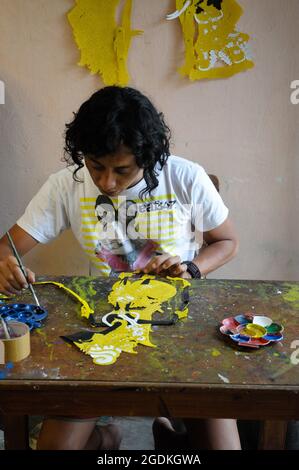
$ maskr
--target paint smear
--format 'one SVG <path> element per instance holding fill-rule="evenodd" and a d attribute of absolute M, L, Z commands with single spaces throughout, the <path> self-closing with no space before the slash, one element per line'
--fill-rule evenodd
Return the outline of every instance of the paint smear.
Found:
<path fill-rule="evenodd" d="M 230 380 L 226 377 L 218 373 L 219 374 L 217 374 L 220 379 L 224 382 L 226 383 L 230 383 Z"/>
<path fill-rule="evenodd" d="M 217 357 L 221 355 L 221 353 L 218 349 L 214 348 L 211 353 L 211 354 L 213 357 Z"/>

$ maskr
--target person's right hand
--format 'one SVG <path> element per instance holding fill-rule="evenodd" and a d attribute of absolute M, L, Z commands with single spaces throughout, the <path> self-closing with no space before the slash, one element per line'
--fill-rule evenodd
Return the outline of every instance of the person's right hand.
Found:
<path fill-rule="evenodd" d="M 22 289 L 28 287 L 28 284 L 18 264 L 17 258 L 11 255 L 0 261 L 0 292 L 6 295 L 10 295 L 19 293 Z M 35 282 L 35 275 L 32 271 L 25 267 L 29 283 Z"/>

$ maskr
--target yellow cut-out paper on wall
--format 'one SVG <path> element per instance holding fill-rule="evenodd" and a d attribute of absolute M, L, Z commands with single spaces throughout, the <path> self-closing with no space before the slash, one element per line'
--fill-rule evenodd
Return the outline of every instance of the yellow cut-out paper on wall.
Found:
<path fill-rule="evenodd" d="M 236 29 L 237 22 L 243 13 L 241 6 L 234 0 L 176 0 L 176 6 L 177 10 L 174 13 L 167 15 L 166 19 L 171 20 L 179 18 L 181 25 L 183 34 L 185 49 L 185 63 L 179 70 L 183 76 L 187 76 L 192 80 L 220 78 L 225 78 L 254 67 L 248 43 L 250 38 L 247 34 L 240 32 Z"/>
<path fill-rule="evenodd" d="M 95 364 L 102 365 L 109 365 L 115 363 L 122 352 L 137 354 L 135 349 L 138 344 L 151 347 L 156 347 L 150 340 L 151 323 L 140 323 L 140 321 L 151 321 L 155 312 L 163 313 L 163 303 L 180 296 L 184 290 L 190 283 L 184 279 L 178 278 L 168 278 L 166 282 L 151 275 L 144 275 L 137 279 L 129 279 L 135 273 L 122 273 L 114 284 L 108 298 L 108 302 L 115 308 L 103 317 L 102 321 L 108 328 L 100 332 L 80 332 L 64 338 L 74 344 L 82 351 L 92 357 Z M 172 312 L 182 319 L 188 315 L 188 306 L 181 299 L 177 299 L 179 304 Z"/>
<path fill-rule="evenodd" d="M 100 74 L 105 85 L 115 85 L 124 86 L 128 84 L 130 77 L 127 68 L 127 61 L 128 53 L 132 37 L 143 33 L 143 30 L 131 30 L 131 18 L 132 0 L 125 0 L 122 12 L 120 24 L 118 25 L 115 19 L 116 13 L 120 0 L 76 0 L 76 4 L 67 16 L 70 24 L 73 30 L 75 41 L 81 52 L 81 57 L 79 63 L 80 66 L 85 66 L 90 70 L 92 74 Z"/>

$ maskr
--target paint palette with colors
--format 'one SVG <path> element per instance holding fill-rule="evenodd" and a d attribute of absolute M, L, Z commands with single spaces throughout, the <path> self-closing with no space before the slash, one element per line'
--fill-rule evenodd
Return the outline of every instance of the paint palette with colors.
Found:
<path fill-rule="evenodd" d="M 255 315 L 251 313 L 246 313 L 244 314 L 240 314 L 234 317 L 225 318 L 222 322 L 220 329 L 220 332 L 228 336 L 240 346 L 255 348 L 267 345 L 272 342 L 277 342 L 283 340 L 283 326 L 277 323 L 273 322 L 271 318 L 260 315 Z"/>
<path fill-rule="evenodd" d="M 7 321 L 16 321 L 21 322 L 27 324 L 30 330 L 41 327 L 42 325 L 42 321 L 46 318 L 48 314 L 47 310 L 42 307 L 32 304 L 26 304 L 17 303 L 13 304 L 6 304 L 0 306 L 0 315 Z"/>

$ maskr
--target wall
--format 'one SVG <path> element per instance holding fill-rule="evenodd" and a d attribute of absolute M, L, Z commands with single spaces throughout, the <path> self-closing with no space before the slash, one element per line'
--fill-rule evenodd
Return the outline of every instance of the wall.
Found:
<path fill-rule="evenodd" d="M 290 103 L 290 82 L 299 78 L 299 57 L 296 49 L 299 36 L 299 0 L 239 0 L 245 12 L 239 23 L 239 28 L 252 36 L 251 46 L 255 57 L 256 68 L 226 80 L 194 82 L 181 78 L 176 70 L 183 60 L 183 46 L 179 21 L 164 21 L 165 14 L 174 11 L 175 0 L 135 0 L 132 19 L 133 28 L 144 30 L 144 35 L 133 39 L 129 60 L 129 68 L 132 79 L 130 85 L 146 93 L 164 113 L 173 132 L 173 153 L 200 162 L 208 172 L 217 174 L 221 182 L 221 193 L 230 210 L 240 236 L 241 245 L 239 257 L 212 275 L 217 277 L 263 279 L 299 279 L 298 220 L 298 143 L 299 108 Z M 27 203 L 50 173 L 63 167 L 62 154 L 64 124 L 71 119 L 73 111 L 93 92 L 102 86 L 101 80 L 76 64 L 80 58 L 65 15 L 75 2 L 69 0 L 0 0 L 0 79 L 6 83 L 6 104 L 0 106 L 0 140 L 1 144 L 0 191 L 0 233 L 8 229 L 22 213 Z M 26 256 L 26 263 L 40 274 L 88 274 L 88 263 L 70 232 L 49 245 L 39 247 Z"/>

